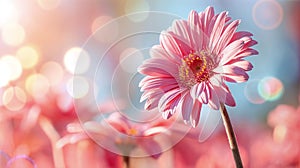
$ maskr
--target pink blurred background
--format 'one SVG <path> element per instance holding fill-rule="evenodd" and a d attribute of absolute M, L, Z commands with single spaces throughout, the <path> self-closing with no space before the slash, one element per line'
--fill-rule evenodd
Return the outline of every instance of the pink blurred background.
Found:
<path fill-rule="evenodd" d="M 132 28 L 118 25 L 112 29 L 106 30 L 106 35 L 98 37 L 94 36 L 98 29 L 117 18 L 134 12 L 149 11 L 155 11 L 167 13 L 186 19 L 189 11 L 193 9 L 199 11 L 203 10 L 209 5 L 214 6 L 217 12 L 227 10 L 233 19 L 242 19 L 240 29 L 252 32 L 258 43 L 257 49 L 261 54 L 249 59 L 254 64 L 254 68 L 247 83 L 239 85 L 229 85 L 237 101 L 237 107 L 227 109 L 232 117 L 245 167 L 291 167 L 300 168 L 300 109 L 300 98 L 299 94 L 300 84 L 300 28 L 299 11 L 300 3 L 296 1 L 270 0 L 240 1 L 236 0 L 230 1 L 191 1 L 125 0 L 121 1 L 115 0 L 0 0 L 0 29 L 1 33 L 0 42 L 0 167 L 31 167 L 35 165 L 42 168 L 85 167 L 123 167 L 122 157 L 103 148 L 87 136 L 75 136 L 65 147 L 58 147 L 57 142 L 63 137 L 74 132 L 69 128 L 80 122 L 77 115 L 79 109 L 75 109 L 73 102 L 85 97 L 91 89 L 92 82 L 83 75 L 95 61 L 101 53 L 92 53 L 83 47 L 91 35 L 99 42 L 99 48 L 110 43 L 120 30 Z M 132 158 L 132 167 L 177 167 L 234 167 L 233 161 L 223 128 L 219 126 L 205 142 L 199 143 L 194 129 L 174 147 L 164 152 L 157 160 L 150 157 Z M 112 56 L 108 58 L 112 65 L 107 65 L 109 69 L 119 64 L 128 74 L 135 74 L 131 70 L 147 57 L 147 53 L 141 52 L 142 56 L 134 57 L 139 61 L 127 64 L 121 61 L 125 51 L 138 49 L 131 48 L 112 51 Z M 100 90 L 99 94 L 95 92 L 95 101 L 100 104 L 107 101 L 103 95 L 108 94 Z M 158 43 L 158 38 L 151 38 L 133 42 L 142 43 L 148 46 Z M 121 83 L 116 83 L 120 95 L 129 93 Z M 81 71 L 78 76 L 74 69 L 80 54 L 82 63 L 77 72 Z M 143 18 L 128 18 L 137 24 L 147 19 L 147 15 Z M 131 93 L 134 100 L 140 95 L 139 87 Z M 79 82 L 79 90 L 73 92 L 73 82 Z M 96 108 L 85 107 L 86 113 L 92 113 Z M 98 84 L 105 83 L 106 78 Z"/>

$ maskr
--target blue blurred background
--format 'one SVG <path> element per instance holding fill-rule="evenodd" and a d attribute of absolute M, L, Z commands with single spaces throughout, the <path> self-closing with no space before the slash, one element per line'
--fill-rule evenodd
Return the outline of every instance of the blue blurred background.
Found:
<path fill-rule="evenodd" d="M 59 99 L 54 103 L 63 111 L 67 111 L 72 105 L 72 99 L 81 100 L 87 105 L 86 96 L 91 93 L 95 98 L 97 104 L 101 104 L 109 98 L 120 99 L 124 98 L 133 101 L 128 105 L 139 110 L 144 106 L 137 101 L 141 94 L 136 86 L 141 77 L 136 74 L 136 68 L 144 59 L 149 57 L 148 52 L 149 47 L 159 42 L 159 33 L 154 33 L 147 36 L 129 38 L 114 46 L 105 56 L 104 65 L 99 65 L 99 60 L 105 49 L 110 44 L 123 32 L 132 30 L 134 26 L 147 21 L 147 13 L 139 17 L 127 18 L 133 23 L 129 28 L 121 24 L 114 24 L 114 19 L 125 16 L 131 13 L 153 11 L 166 13 L 172 17 L 161 18 L 169 21 L 173 18 L 181 18 L 186 19 L 191 10 L 202 11 L 208 6 L 214 6 L 216 14 L 227 9 L 232 19 L 242 19 L 238 30 L 245 30 L 254 33 L 253 38 L 259 42 L 255 49 L 259 51 L 259 55 L 248 58 L 255 66 L 249 74 L 250 78 L 248 82 L 241 84 L 229 84 L 237 103 L 236 107 L 228 108 L 233 118 L 260 122 L 264 123 L 268 112 L 281 103 L 296 105 L 299 101 L 300 56 L 299 52 L 300 30 L 299 10 L 300 5 L 299 1 L 259 0 L 215 0 L 211 1 L 205 0 L 192 1 L 168 0 L 122 0 L 90 0 L 86 1 L 78 0 L 0 0 L 0 28 L 1 32 L 0 47 L 0 98 L 0 105 L 2 109 L 9 111 L 16 112 L 24 110 L 28 103 L 45 103 L 49 95 L 58 95 Z M 172 24 L 169 22 L 161 22 L 157 16 L 157 22 L 163 26 L 155 28 L 156 32 L 162 31 Z M 107 24 L 111 26 L 97 37 L 101 28 Z M 128 53 L 134 53 L 133 62 L 126 60 Z M 128 74 L 122 72 L 119 78 L 115 68 L 120 68 Z M 126 87 L 128 81 L 135 81 L 132 87 Z M 95 72 L 91 72 L 93 66 L 99 69 Z M 114 96 L 110 89 L 118 93 Z M 80 63 L 76 67 L 77 59 Z M 92 78 L 96 72 L 96 78 Z M 76 82 L 76 88 L 72 87 Z M 48 106 L 54 105 L 49 102 Z"/>

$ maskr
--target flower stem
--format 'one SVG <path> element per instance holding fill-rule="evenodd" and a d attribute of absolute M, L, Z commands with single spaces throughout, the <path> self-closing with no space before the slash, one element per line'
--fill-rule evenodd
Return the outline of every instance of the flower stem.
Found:
<path fill-rule="evenodd" d="M 130 157 L 126 155 L 124 155 L 123 158 L 124 163 L 125 165 L 124 164 L 125 168 L 129 168 L 130 166 Z"/>
<path fill-rule="evenodd" d="M 230 146 L 231 149 L 233 154 L 236 165 L 236 168 L 243 168 L 243 166 L 239 151 L 237 143 L 235 136 L 234 130 L 233 130 L 231 122 L 227 111 L 226 108 L 223 103 L 221 103 L 221 107 L 220 109 L 223 121 L 223 123 L 225 127 L 226 132 Z"/>

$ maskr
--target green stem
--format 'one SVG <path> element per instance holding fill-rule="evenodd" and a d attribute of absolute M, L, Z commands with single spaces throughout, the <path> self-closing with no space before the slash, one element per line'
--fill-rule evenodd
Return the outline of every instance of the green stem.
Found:
<path fill-rule="evenodd" d="M 227 136 L 234 158 L 236 164 L 236 168 L 243 168 L 243 166 L 239 151 L 237 143 L 235 136 L 234 130 L 233 130 L 231 122 L 227 111 L 226 108 L 223 103 L 221 103 L 221 107 L 220 109 L 221 113 Z"/>

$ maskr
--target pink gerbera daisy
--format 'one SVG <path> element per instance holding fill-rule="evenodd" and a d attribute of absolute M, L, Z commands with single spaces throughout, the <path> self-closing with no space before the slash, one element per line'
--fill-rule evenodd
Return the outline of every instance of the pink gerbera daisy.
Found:
<path fill-rule="evenodd" d="M 258 52 L 250 47 L 258 43 L 251 38 L 252 34 L 245 31 L 236 32 L 237 28 L 241 20 L 230 21 L 231 19 L 225 11 L 215 15 L 213 7 L 209 7 L 203 12 L 198 13 L 195 11 L 191 11 L 187 20 L 175 20 L 172 26 L 167 30 L 162 32 L 160 36 L 160 45 L 154 45 L 150 51 L 151 58 L 147 60 L 139 67 L 138 71 L 142 74 L 146 75 L 140 83 L 141 91 L 144 91 L 140 101 L 147 100 L 145 104 L 145 109 L 149 110 L 158 107 L 159 111 L 162 112 L 164 118 L 169 118 L 177 111 L 181 112 L 184 120 L 191 123 L 193 127 L 196 127 L 199 121 L 202 105 L 206 104 L 211 108 L 216 110 L 220 108 L 220 104 L 225 104 L 231 106 L 235 106 L 235 101 L 225 82 L 244 82 L 248 80 L 248 76 L 246 72 L 252 69 L 252 63 L 242 59 L 248 56 L 258 54 Z"/>

